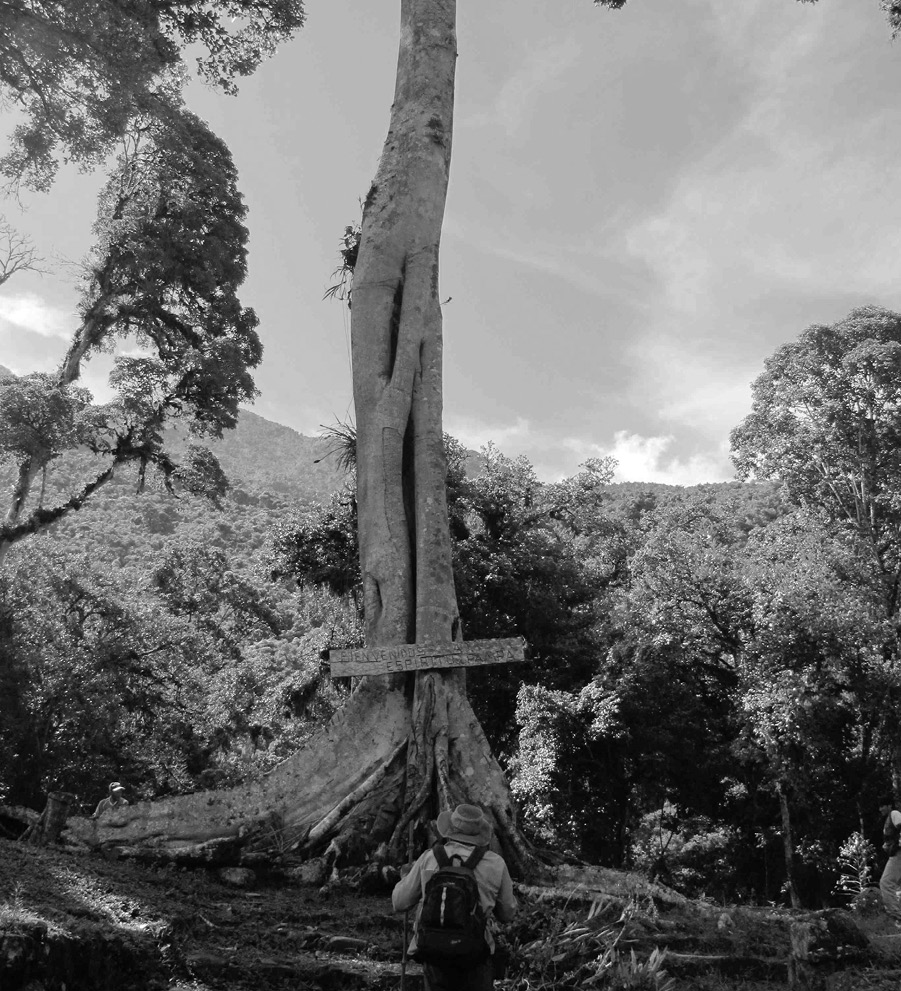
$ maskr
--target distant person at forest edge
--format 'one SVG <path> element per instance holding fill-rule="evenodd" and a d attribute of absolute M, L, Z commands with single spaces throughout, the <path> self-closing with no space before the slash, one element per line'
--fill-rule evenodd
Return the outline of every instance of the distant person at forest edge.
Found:
<path fill-rule="evenodd" d="M 880 813 L 884 818 L 883 834 L 884 838 L 883 850 L 889 857 L 880 880 L 880 890 L 885 911 L 895 921 L 896 925 L 901 926 L 901 899 L 899 899 L 899 886 L 901 886 L 901 813 L 893 808 L 893 798 L 887 798 L 880 806 Z"/>
<path fill-rule="evenodd" d="M 99 802 L 94 814 L 92 818 L 98 818 L 106 811 L 112 809 L 120 809 L 128 806 L 130 802 L 124 797 L 125 791 L 124 787 L 119 781 L 114 781 L 109 786 L 109 794 Z"/>
<path fill-rule="evenodd" d="M 418 858 L 407 875 L 396 884 L 392 894 L 394 911 L 406 911 L 418 904 L 417 921 L 409 953 L 417 959 L 418 942 L 424 941 L 424 933 L 419 931 L 423 913 L 423 901 L 428 898 L 427 887 L 429 882 L 441 869 L 438 858 L 443 854 L 454 864 L 474 859 L 472 870 L 477 886 L 480 905 L 486 921 L 494 914 L 501 921 L 511 921 L 518 907 L 513 891 L 511 878 L 503 857 L 486 849 L 491 841 L 492 827 L 479 808 L 461 803 L 453 812 L 443 811 L 437 819 L 437 830 L 442 839 Z M 489 925 L 483 931 L 487 946 L 483 960 L 473 965 L 457 965 L 451 961 L 438 963 L 423 961 L 425 991 L 490 991 L 494 983 L 494 964 L 495 942 Z"/>

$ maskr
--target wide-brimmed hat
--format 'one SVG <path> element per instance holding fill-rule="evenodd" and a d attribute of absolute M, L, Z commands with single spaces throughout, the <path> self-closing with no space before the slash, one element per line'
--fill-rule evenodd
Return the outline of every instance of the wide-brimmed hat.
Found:
<path fill-rule="evenodd" d="M 439 833 L 445 840 L 454 840 L 467 844 L 478 846 L 485 846 L 490 842 L 492 831 L 492 826 L 478 807 L 467 804 L 461 804 L 452 812 L 446 811 L 439 814 L 436 824 Z"/>
<path fill-rule="evenodd" d="M 125 790 L 124 786 L 118 781 L 113 781 L 109 786 L 109 791 L 111 794 L 115 792 L 124 792 Z"/>

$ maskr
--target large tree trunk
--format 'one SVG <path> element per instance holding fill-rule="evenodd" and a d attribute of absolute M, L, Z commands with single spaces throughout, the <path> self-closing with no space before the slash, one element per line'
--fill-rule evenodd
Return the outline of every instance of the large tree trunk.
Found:
<path fill-rule="evenodd" d="M 462 638 L 453 580 L 446 500 L 446 470 L 442 422 L 442 342 L 438 279 L 438 253 L 450 164 L 456 53 L 454 0 L 401 0 L 401 33 L 395 98 L 382 158 L 366 202 L 352 294 L 352 351 L 357 430 L 359 537 L 368 646 L 445 642 Z M 255 786 L 137 805 L 98 824 L 81 821 L 71 833 L 92 844 L 214 854 L 226 847 L 300 846 L 313 852 L 334 837 L 365 834 L 372 845 L 385 840 L 398 859 L 422 848 L 430 822 L 440 810 L 464 801 L 480 805 L 493 820 L 499 844 L 514 873 L 522 872 L 533 860 L 516 827 L 510 790 L 466 697 L 464 670 L 364 678 L 340 714 L 312 744 Z"/>
<path fill-rule="evenodd" d="M 357 496 L 367 645 L 448 642 L 461 636 L 452 571 L 446 500 L 446 472 L 442 420 L 442 322 L 438 288 L 438 257 L 451 154 L 456 53 L 455 0 L 402 0 L 401 37 L 395 97 L 388 134 L 379 167 L 367 198 L 352 294 L 352 340 L 357 436 Z M 408 823 L 415 820 L 420 842 L 425 838 L 425 823 L 441 809 L 467 799 L 493 809 L 499 834 L 512 846 L 515 838 L 508 791 L 466 699 L 464 671 L 417 673 L 413 693 L 412 732 L 407 753 L 403 814 L 397 824 L 393 846 L 400 846 Z"/>
<path fill-rule="evenodd" d="M 458 635 L 459 622 L 453 585 L 445 490 L 446 476 L 442 423 L 442 342 L 438 282 L 438 254 L 450 162 L 456 49 L 454 0 L 402 0 L 401 37 L 395 97 L 388 134 L 379 167 L 367 198 L 352 294 L 352 342 L 354 393 L 357 423 L 357 461 L 359 534 L 368 645 L 447 641 Z"/>
<path fill-rule="evenodd" d="M 451 157 L 456 49 L 454 0 L 402 0 L 400 49 L 394 104 L 380 165 L 367 198 L 352 293 L 352 347 L 357 434 L 357 498 L 367 646 L 451 641 L 462 636 L 453 580 L 446 498 L 446 469 L 442 420 L 442 321 L 438 286 L 439 248 Z M 402 811 L 391 846 L 400 848 L 409 822 L 417 825 L 418 842 L 425 840 L 427 823 L 439 811 L 464 801 L 482 805 L 492 817 L 504 852 L 516 866 L 529 856 L 515 828 L 509 790 L 466 697 L 464 670 L 421 672 L 407 677 L 413 682 L 411 734 L 407 751 Z"/>

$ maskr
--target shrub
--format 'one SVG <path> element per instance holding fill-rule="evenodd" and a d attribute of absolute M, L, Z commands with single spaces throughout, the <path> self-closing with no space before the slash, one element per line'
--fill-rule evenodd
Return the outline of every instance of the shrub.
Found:
<path fill-rule="evenodd" d="M 874 845 L 858 832 L 854 832 L 840 847 L 837 863 L 839 871 L 839 879 L 835 887 L 836 892 L 850 897 L 855 900 L 873 886 L 873 866 L 876 860 L 876 851 Z"/>

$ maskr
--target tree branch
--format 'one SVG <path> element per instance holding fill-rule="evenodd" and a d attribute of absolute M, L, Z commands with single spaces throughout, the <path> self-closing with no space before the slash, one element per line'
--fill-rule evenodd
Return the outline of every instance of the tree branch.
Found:
<path fill-rule="evenodd" d="M 37 508 L 23 521 L 13 526 L 0 526 L 0 561 L 13 544 L 55 522 L 74 510 L 79 509 L 91 494 L 111 479 L 118 460 L 114 461 L 108 468 L 83 487 L 81 491 L 70 497 L 66 502 L 49 509 Z"/>
<path fill-rule="evenodd" d="M 0 215 L 0 286 L 4 285 L 15 273 L 25 271 L 44 272 L 43 259 L 37 255 L 30 239 L 19 233 L 15 229 L 4 216 Z"/>

